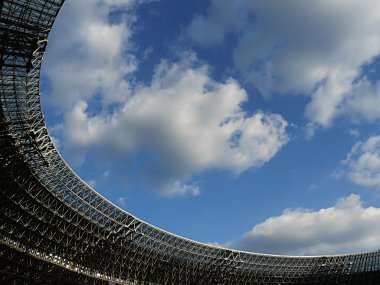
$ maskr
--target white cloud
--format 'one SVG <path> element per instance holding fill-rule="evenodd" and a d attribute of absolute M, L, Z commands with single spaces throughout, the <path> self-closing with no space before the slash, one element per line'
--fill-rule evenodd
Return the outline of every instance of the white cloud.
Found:
<path fill-rule="evenodd" d="M 122 207 L 126 207 L 126 205 L 127 197 L 121 197 L 117 198 L 117 200 L 118 204 L 122 206 Z"/>
<path fill-rule="evenodd" d="M 134 20 L 133 13 L 119 13 L 117 17 L 111 21 L 110 18 L 113 11 L 130 11 L 134 4 L 141 1 L 128 0 L 122 1 L 115 0 L 111 1 L 105 0 L 84 0 L 80 1 L 67 1 L 64 6 L 54 26 L 54 31 L 49 39 L 49 44 L 45 61 L 43 67 L 43 76 L 48 79 L 51 89 L 44 97 L 51 106 L 55 106 L 60 112 L 69 109 L 79 100 L 88 101 L 96 96 L 100 97 L 103 104 L 120 103 L 130 94 L 130 86 L 127 76 L 137 68 L 137 62 L 131 51 L 134 47 L 131 40 L 132 32 L 130 27 Z"/>
<path fill-rule="evenodd" d="M 380 119 L 380 81 L 373 83 L 364 77 L 360 80 L 354 84 L 352 89 L 345 99 L 343 103 L 341 108 L 341 112 L 345 112 L 349 114 L 352 119 L 356 122 L 364 121 L 373 122 Z"/>
<path fill-rule="evenodd" d="M 138 67 L 138 62 L 134 55 L 133 26 L 135 19 L 133 7 L 145 0 L 85 0 L 66 2 L 59 16 L 50 40 L 43 73 L 48 83 L 44 91 L 47 102 L 62 114 L 63 122 L 56 129 L 66 158 L 75 165 L 81 165 L 89 153 L 106 168 L 111 163 L 124 161 L 130 164 L 134 156 L 143 153 L 149 158 L 144 160 L 141 172 L 146 180 L 153 181 L 163 196 L 199 195 L 200 188 L 190 182 L 193 175 L 209 169 L 223 169 L 238 174 L 252 167 L 257 167 L 270 160 L 288 140 L 286 129 L 287 123 L 281 116 L 258 111 L 252 115 L 246 114 L 240 106 L 247 100 L 247 94 L 234 79 L 220 83 L 214 81 L 209 75 L 207 66 L 201 66 L 192 53 L 184 54 L 181 61 L 173 64 L 163 61 L 156 69 L 151 84 L 137 86 L 131 78 Z"/>
<path fill-rule="evenodd" d="M 356 184 L 371 187 L 375 187 L 380 190 L 380 136 L 372 136 L 364 142 L 359 142 L 355 145 L 347 156 L 347 158 L 342 162 L 349 167 L 348 177 Z"/>
<path fill-rule="evenodd" d="M 223 0 L 211 0 L 211 5 L 208 11 L 207 19 L 204 15 L 196 15 L 193 20 L 188 29 L 190 36 L 198 43 L 204 46 L 212 46 L 216 44 L 220 44 L 223 40 L 225 34 L 231 32 L 238 32 L 240 24 L 242 25 L 244 18 L 240 17 L 236 18 L 236 14 L 239 14 L 239 1 Z"/>
<path fill-rule="evenodd" d="M 189 195 L 190 196 L 197 196 L 201 194 L 201 192 L 198 186 L 182 183 L 179 181 L 174 181 L 174 182 L 166 184 L 164 189 L 161 190 L 163 195 L 167 197 L 185 196 Z"/>
<path fill-rule="evenodd" d="M 318 127 L 317 126 L 315 123 L 308 122 L 303 128 L 304 135 L 307 140 L 311 140 L 314 136 Z"/>
<path fill-rule="evenodd" d="M 204 46 L 220 43 L 228 34 L 236 34 L 238 38 L 233 54 L 234 66 L 265 95 L 277 93 L 307 94 L 311 99 L 304 113 L 310 121 L 324 127 L 330 126 L 335 117 L 343 114 L 352 116 L 352 109 L 364 117 L 379 119 L 380 95 L 378 88 L 373 86 L 363 77 L 358 85 L 370 85 L 359 89 L 352 82 L 361 75 L 363 65 L 370 63 L 380 52 L 380 2 L 373 0 L 358 1 L 354 0 L 344 0 L 300 1 L 294 0 L 284 1 L 268 0 L 270 1 L 242 0 L 240 1 L 212 1 L 207 15 L 195 17 L 189 28 L 189 34 L 194 41 Z M 352 96 L 358 99 L 347 105 L 346 100 Z M 358 105 L 356 101 L 362 101 Z"/>
<path fill-rule="evenodd" d="M 216 242 L 212 242 L 206 243 L 209 245 L 221 248 L 230 248 L 233 244 L 233 242 L 229 241 L 226 242 L 221 244 L 221 243 Z"/>
<path fill-rule="evenodd" d="M 372 207 L 363 207 L 360 196 L 352 194 L 351 195 L 338 201 L 333 207 L 322 209 L 315 211 L 302 209 L 286 210 L 280 216 L 272 217 L 260 224 L 254 226 L 252 230 L 244 234 L 238 245 L 241 249 L 251 251 L 278 254 L 305 255 L 311 255 L 343 253 L 348 253 L 360 251 L 373 250 L 380 247 L 380 242 L 378 238 L 380 235 L 380 209 Z"/>
<path fill-rule="evenodd" d="M 97 180 L 93 179 L 89 180 L 86 181 L 88 185 L 92 186 L 90 187 L 95 187 L 97 183 Z"/>
<path fill-rule="evenodd" d="M 75 155 L 79 164 L 83 158 L 86 150 L 90 148 L 95 149 L 95 157 L 103 154 L 109 161 L 118 161 L 131 158 L 129 156 L 140 151 L 147 151 L 153 155 L 149 163 L 154 168 L 148 169 L 147 177 L 155 179 L 162 185 L 161 190 L 163 195 L 171 196 L 179 194 L 199 195 L 199 187 L 172 181 L 187 181 L 195 174 L 208 169 L 216 168 L 228 170 L 238 174 L 252 167 L 257 167 L 270 160 L 288 140 L 286 132 L 287 123 L 280 115 L 258 112 L 250 116 L 243 111 L 240 105 L 247 100 L 247 94 L 232 78 L 223 83 L 216 82 L 210 78 L 206 66 L 198 66 L 195 58 L 188 55 L 183 61 L 173 64 L 163 61 L 156 69 L 154 78 L 149 86 L 141 86 L 121 108 L 111 114 L 90 115 L 87 111 L 87 104 L 81 100 L 65 116 L 63 135 L 66 150 Z"/>
<path fill-rule="evenodd" d="M 360 131 L 357 129 L 349 129 L 348 132 L 352 137 L 357 138 L 360 136 Z"/>

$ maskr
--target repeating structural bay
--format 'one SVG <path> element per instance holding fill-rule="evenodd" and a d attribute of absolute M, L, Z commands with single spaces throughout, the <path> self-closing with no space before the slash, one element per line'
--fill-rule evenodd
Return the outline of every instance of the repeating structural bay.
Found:
<path fill-rule="evenodd" d="M 47 43 L 48 35 L 64 1 L 60 0 L 0 0 L 0 47 L 1 51 L 0 126 L 0 284 L 380 284 L 380 251 L 344 255 L 304 257 L 267 255 L 220 248 L 200 243 L 166 232 L 143 221 L 113 205 L 81 180 L 64 161 L 52 143 L 45 124 L 40 105 L 40 69 Z"/>

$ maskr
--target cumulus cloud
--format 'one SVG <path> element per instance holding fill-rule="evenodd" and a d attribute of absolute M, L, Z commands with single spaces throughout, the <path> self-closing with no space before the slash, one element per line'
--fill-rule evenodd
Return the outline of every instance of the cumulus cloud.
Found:
<path fill-rule="evenodd" d="M 352 110 L 369 119 L 379 119 L 380 97 L 378 88 L 370 83 L 362 74 L 363 66 L 369 64 L 380 52 L 380 33 L 378 27 L 380 23 L 380 4 L 377 0 L 354 1 L 356 0 L 320 1 L 274 1 L 240 0 L 242 1 L 213 1 L 206 15 L 199 15 L 194 18 L 188 29 L 190 37 L 201 46 L 208 46 L 218 44 L 230 34 L 238 35 L 238 39 L 232 56 L 235 68 L 259 89 L 263 95 L 278 93 L 307 94 L 311 99 L 305 110 L 305 115 L 311 122 L 324 127 L 330 126 L 336 117 L 343 114 L 351 116 Z M 362 100 L 363 92 L 366 100 L 359 104 L 355 103 Z M 356 97 L 348 103 L 346 99 Z"/>
<path fill-rule="evenodd" d="M 284 211 L 281 216 L 272 217 L 260 224 L 254 226 L 252 230 L 244 234 L 238 245 L 240 249 L 258 252 L 277 254 L 306 255 L 312 255 L 344 253 L 376 249 L 380 247 L 380 243 L 378 238 L 380 234 L 380 209 L 372 207 L 363 207 L 360 196 L 352 194 L 350 196 L 340 199 L 333 207 L 322 209 L 317 211 L 302 209 L 289 209 Z"/>
<path fill-rule="evenodd" d="M 372 136 L 365 141 L 356 143 L 354 147 L 351 150 L 347 157 L 343 162 L 349 168 L 348 175 L 349 179 L 356 184 L 364 186 L 373 187 L 380 189 L 380 136 Z"/>
<path fill-rule="evenodd" d="M 65 147 L 79 159 L 90 148 L 107 149 L 106 158 L 112 161 L 127 159 L 130 154 L 146 151 L 151 154 L 149 164 L 154 167 L 148 171 L 147 176 L 162 185 L 161 190 L 162 194 L 169 196 L 184 194 L 195 196 L 199 194 L 199 188 L 193 185 L 183 184 L 177 181 L 188 181 L 191 176 L 204 170 L 215 168 L 228 170 L 238 175 L 249 168 L 259 166 L 271 159 L 289 139 L 286 130 L 287 123 L 280 115 L 260 112 L 249 115 L 244 112 L 241 106 L 247 99 L 247 94 L 234 79 L 229 79 L 222 83 L 216 82 L 210 77 L 206 66 L 200 66 L 194 57 L 189 55 L 179 63 L 162 62 L 156 69 L 151 85 L 138 87 L 131 98 L 124 103 L 122 107 L 111 114 L 103 114 L 91 115 L 87 110 L 87 104 L 82 101 L 78 102 L 65 117 L 64 130 Z M 105 152 L 97 151 L 99 155 Z"/>
<path fill-rule="evenodd" d="M 241 106 L 247 99 L 247 94 L 233 78 L 222 82 L 216 82 L 210 77 L 207 65 L 201 65 L 192 52 L 184 53 L 181 60 L 174 64 L 164 60 L 157 66 L 150 84 L 138 84 L 133 76 L 138 67 L 133 39 L 134 6 L 149 0 L 84 0 L 67 2 L 59 16 L 49 43 L 43 74 L 45 80 L 44 97 L 50 107 L 54 106 L 62 116 L 62 121 L 56 125 L 54 134 L 59 140 L 66 158 L 76 166 L 85 162 L 87 152 L 106 169 L 111 163 L 122 162 L 130 165 L 137 155 L 143 154 L 141 174 L 144 180 L 151 181 L 162 195 L 170 197 L 177 196 L 198 196 L 201 192 L 199 186 L 191 181 L 193 175 L 209 169 L 221 169 L 229 171 L 237 175 L 251 167 L 258 167 L 272 158 L 288 140 L 286 130 L 287 122 L 279 115 L 257 111 L 253 114 L 246 114 Z"/>
<path fill-rule="evenodd" d="M 49 39 L 49 43 L 46 58 L 43 67 L 43 77 L 48 83 L 50 89 L 45 90 L 44 98 L 51 106 L 55 106 L 60 112 L 70 109 L 79 100 L 87 101 L 98 95 L 104 105 L 123 102 L 130 92 L 130 84 L 127 76 L 137 69 L 137 61 L 132 53 L 133 45 L 131 40 L 132 32 L 131 26 L 134 20 L 133 13 L 125 13 L 130 11 L 135 4 L 143 1 L 127 0 L 83 0 L 67 2 L 63 7 L 54 27 L 54 32 Z M 114 11 L 125 11 L 112 17 Z"/>

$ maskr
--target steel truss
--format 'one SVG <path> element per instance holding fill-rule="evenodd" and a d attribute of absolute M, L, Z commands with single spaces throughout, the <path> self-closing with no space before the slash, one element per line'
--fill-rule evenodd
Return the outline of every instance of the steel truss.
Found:
<path fill-rule="evenodd" d="M 0 283 L 11 284 L 222 284 L 380 284 L 380 255 L 379 251 L 348 255 L 307 257 L 274 256 L 243 252 L 209 246 L 171 234 L 146 223 L 117 207 L 97 193 L 77 176 L 64 161 L 52 143 L 47 130 L 41 110 L 39 88 L 40 69 L 47 42 L 49 32 L 64 0 L 0 0 L 0 64 L 1 68 L 0 97 Z"/>

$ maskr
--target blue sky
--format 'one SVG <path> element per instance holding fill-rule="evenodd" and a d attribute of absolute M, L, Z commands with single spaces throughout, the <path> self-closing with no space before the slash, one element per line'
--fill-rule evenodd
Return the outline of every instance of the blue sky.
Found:
<path fill-rule="evenodd" d="M 258 252 L 305 255 L 345 253 L 380 248 L 380 127 L 380 64 L 380 4 L 374 0 L 296 1 L 217 0 L 212 1 L 132 0 L 67 0 L 51 33 L 42 73 L 41 85 L 43 109 L 51 135 L 63 156 L 85 181 L 120 207 L 151 223 L 171 232 L 203 242 Z"/>

